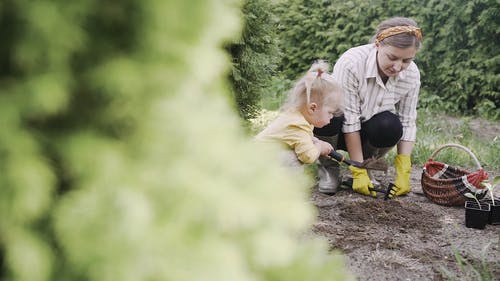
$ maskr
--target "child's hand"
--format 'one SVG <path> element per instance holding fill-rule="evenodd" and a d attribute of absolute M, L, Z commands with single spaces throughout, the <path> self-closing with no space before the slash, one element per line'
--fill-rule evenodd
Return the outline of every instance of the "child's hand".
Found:
<path fill-rule="evenodd" d="M 320 151 L 320 155 L 325 156 L 329 155 L 332 150 L 334 149 L 332 145 L 329 143 L 318 139 L 318 140 L 315 144 L 319 151 Z"/>

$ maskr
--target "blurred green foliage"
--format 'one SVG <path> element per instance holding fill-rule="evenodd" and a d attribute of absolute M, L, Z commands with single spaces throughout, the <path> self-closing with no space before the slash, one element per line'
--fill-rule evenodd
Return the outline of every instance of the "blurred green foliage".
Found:
<path fill-rule="evenodd" d="M 396 16 L 410 17 L 416 20 L 422 28 L 424 36 L 423 47 L 415 60 L 421 71 L 422 81 L 420 107 L 442 112 L 481 116 L 495 120 L 500 120 L 499 66 L 500 52 L 499 15 L 500 7 L 497 0 L 417 0 L 401 1 L 391 0 L 385 1 L 373 0 L 369 1 L 355 0 L 350 1 L 328 0 L 293 0 L 289 1 L 278 1 L 277 14 L 280 19 L 279 32 L 280 51 L 282 52 L 282 61 L 279 66 L 281 73 L 289 79 L 293 80 L 317 58 L 327 59 L 333 64 L 344 51 L 351 47 L 368 43 L 370 38 L 374 35 L 376 26 L 384 19 Z"/>
<path fill-rule="evenodd" d="M 241 25 L 238 1 L 108 1 L 12 0 L 0 2 L 0 29 L 3 39 L 0 48 L 0 158 L 0 279 L 5 280 L 340 280 L 350 280 L 350 275 L 344 271 L 341 257 L 327 253 L 326 242 L 305 238 L 304 234 L 314 218 L 313 207 L 307 201 L 309 179 L 280 168 L 273 149 L 259 146 L 248 139 L 240 126 L 240 120 L 228 103 L 225 75 L 231 61 L 219 46 L 238 35 Z"/>

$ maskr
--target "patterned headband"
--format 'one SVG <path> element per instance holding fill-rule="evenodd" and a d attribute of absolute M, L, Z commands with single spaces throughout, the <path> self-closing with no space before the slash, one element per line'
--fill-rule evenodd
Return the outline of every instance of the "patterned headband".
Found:
<path fill-rule="evenodd" d="M 408 33 L 414 35 L 420 42 L 422 39 L 422 33 L 420 28 L 413 26 L 395 26 L 386 29 L 379 33 L 376 37 L 376 42 L 380 42 L 385 39 L 392 36 L 404 33 Z"/>

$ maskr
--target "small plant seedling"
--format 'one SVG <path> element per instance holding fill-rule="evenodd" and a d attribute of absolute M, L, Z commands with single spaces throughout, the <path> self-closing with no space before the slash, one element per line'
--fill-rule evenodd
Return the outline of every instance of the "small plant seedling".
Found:
<path fill-rule="evenodd" d="M 496 176 L 493 180 L 493 182 L 491 183 L 487 180 L 482 182 L 481 185 L 485 186 L 488 190 L 490 197 L 492 201 L 492 205 L 495 206 L 495 201 L 493 192 L 495 188 L 496 186 L 497 188 L 499 181 L 500 183 L 500 176 Z M 467 194 L 466 195 L 468 198 Z"/>
<path fill-rule="evenodd" d="M 470 193 L 466 193 L 463 195 L 469 198 L 474 199 L 477 203 L 479 207 L 479 209 L 483 209 L 481 207 L 481 205 L 475 194 L 468 192 Z"/>

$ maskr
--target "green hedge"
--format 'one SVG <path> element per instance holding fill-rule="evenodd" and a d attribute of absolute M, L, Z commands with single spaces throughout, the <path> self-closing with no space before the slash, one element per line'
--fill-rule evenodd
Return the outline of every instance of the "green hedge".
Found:
<path fill-rule="evenodd" d="M 244 26 L 242 34 L 240 39 L 233 42 L 226 47 L 231 55 L 232 59 L 232 66 L 230 76 L 230 80 L 239 113 L 245 119 L 249 119 L 255 117 L 260 107 L 260 102 L 261 98 L 269 93 L 272 79 L 276 72 L 277 65 L 279 61 L 277 29 L 277 19 L 274 12 L 275 6 L 271 1 L 263 0 L 245 0 L 242 9 Z"/>
<path fill-rule="evenodd" d="M 376 25 L 382 20 L 394 16 L 404 16 L 414 18 L 423 29 L 424 38 L 423 47 L 415 61 L 419 65 L 422 75 L 422 86 L 420 107 L 430 108 L 451 113 L 471 114 L 500 120 L 500 113 L 497 109 L 500 105 L 499 83 L 500 37 L 498 26 L 500 26 L 499 6 L 496 0 L 485 0 L 469 1 L 465 0 L 425 1 L 421 0 L 401 1 L 371 1 L 295 0 L 281 2 L 278 11 L 280 19 L 280 49 L 283 53 L 283 58 L 279 68 L 284 76 L 294 79 L 308 67 L 312 61 L 318 58 L 328 59 L 333 64 L 344 51 L 353 46 L 366 44 L 374 33 Z"/>

